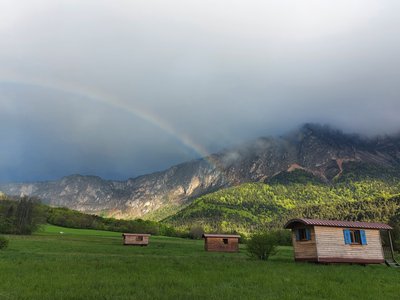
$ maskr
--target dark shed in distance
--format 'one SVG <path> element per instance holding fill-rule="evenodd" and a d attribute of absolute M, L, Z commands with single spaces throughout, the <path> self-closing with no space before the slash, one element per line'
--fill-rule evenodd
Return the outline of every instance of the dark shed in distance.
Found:
<path fill-rule="evenodd" d="M 217 234 L 203 234 L 203 236 L 205 243 L 205 251 L 226 252 L 238 252 L 239 250 L 239 241 L 240 235 Z"/>
<path fill-rule="evenodd" d="M 294 250 L 295 261 L 304 261 L 326 263 L 352 263 L 367 264 L 384 263 L 389 257 L 393 255 L 391 244 L 386 246 L 391 248 L 386 250 L 382 245 L 382 240 L 381 235 L 385 234 L 390 238 L 390 230 L 392 229 L 389 225 L 380 223 L 355 222 L 345 221 L 324 220 L 310 219 L 294 219 L 287 222 L 284 227 L 288 229 L 292 229 L 292 239 Z"/>
<path fill-rule="evenodd" d="M 122 234 L 123 238 L 123 244 L 126 245 L 132 245 L 147 246 L 149 243 L 150 234 L 136 234 L 128 233 L 124 233 Z"/>

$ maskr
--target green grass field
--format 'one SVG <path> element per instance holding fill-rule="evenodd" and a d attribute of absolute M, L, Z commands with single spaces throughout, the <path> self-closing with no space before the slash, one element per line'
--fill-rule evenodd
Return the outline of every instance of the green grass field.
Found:
<path fill-rule="evenodd" d="M 8 249 L 0 251 L 0 299 L 172 299 L 399 299 L 400 270 L 381 266 L 321 265 L 293 262 L 291 247 L 280 247 L 278 253 L 267 262 L 256 261 L 248 258 L 243 248 L 240 253 L 229 254 L 204 252 L 202 241 L 197 241 L 164 237 L 152 237 L 149 247 L 122 246 L 121 233 L 63 228 L 54 226 L 45 226 L 43 230 L 31 236 L 9 236 L 10 242 Z"/>

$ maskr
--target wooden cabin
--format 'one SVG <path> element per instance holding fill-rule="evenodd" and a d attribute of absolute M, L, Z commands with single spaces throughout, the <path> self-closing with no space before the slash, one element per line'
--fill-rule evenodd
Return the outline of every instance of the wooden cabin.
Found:
<path fill-rule="evenodd" d="M 203 236 L 205 243 L 205 251 L 224 252 L 238 252 L 239 250 L 239 241 L 240 235 L 215 234 L 203 234 Z"/>
<path fill-rule="evenodd" d="M 292 239 L 294 250 L 294 255 L 295 261 L 303 261 L 323 263 L 347 263 L 370 264 L 377 264 L 384 263 L 386 257 L 382 246 L 381 233 L 386 232 L 390 234 L 389 230 L 393 229 L 389 225 L 380 223 L 355 222 L 326 220 L 306 219 L 294 219 L 287 222 L 284 228 L 292 230 Z"/>
<path fill-rule="evenodd" d="M 122 234 L 123 240 L 123 244 L 126 245 L 132 245 L 147 246 L 149 243 L 150 234 L 136 234 L 128 233 L 124 233 Z"/>

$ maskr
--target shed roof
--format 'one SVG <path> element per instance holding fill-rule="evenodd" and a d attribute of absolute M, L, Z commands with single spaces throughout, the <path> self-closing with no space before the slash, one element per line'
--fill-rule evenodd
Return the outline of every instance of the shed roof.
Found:
<path fill-rule="evenodd" d="M 334 220 L 330 220 L 308 219 L 300 218 L 298 219 L 293 219 L 289 221 L 285 224 L 284 228 L 293 228 L 296 223 L 301 223 L 305 225 L 317 226 L 338 227 L 363 228 L 364 229 L 379 229 L 390 230 L 394 228 L 386 224 L 382 223 L 357 222 L 345 221 Z"/>
<path fill-rule="evenodd" d="M 203 234 L 203 238 L 213 237 L 218 238 L 240 238 L 240 235 L 224 234 Z"/>
<path fill-rule="evenodd" d="M 147 234 L 135 233 L 123 233 L 122 236 L 151 236 L 151 234 Z"/>

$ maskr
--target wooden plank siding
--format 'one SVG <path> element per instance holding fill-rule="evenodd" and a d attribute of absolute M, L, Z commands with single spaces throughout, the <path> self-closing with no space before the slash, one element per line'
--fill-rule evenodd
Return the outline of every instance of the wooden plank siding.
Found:
<path fill-rule="evenodd" d="M 132 245 L 147 246 L 149 243 L 149 235 L 133 234 L 123 234 L 123 244 L 126 245 Z"/>
<path fill-rule="evenodd" d="M 316 237 L 316 243 L 318 254 L 318 262 L 348 262 L 363 263 L 361 262 L 370 263 L 380 263 L 384 262 L 384 259 L 379 230 L 373 229 L 363 229 L 365 232 L 367 241 L 367 245 L 353 245 L 345 244 L 344 239 L 343 228 L 322 226 L 315 226 L 314 230 Z M 347 228 L 350 229 L 360 229 L 358 228 Z"/>
<path fill-rule="evenodd" d="M 300 261 L 304 260 L 305 261 L 317 261 L 317 250 L 315 234 L 314 228 L 310 226 L 297 226 L 299 227 L 295 227 L 292 231 L 292 240 L 294 248 L 294 252 L 295 260 Z M 297 228 L 307 228 L 310 230 L 311 238 L 309 241 L 297 241 L 295 232 Z"/>
<path fill-rule="evenodd" d="M 239 250 L 239 239 L 237 238 L 232 238 L 212 237 L 206 237 L 205 240 L 205 250 L 207 251 L 222 252 L 238 252 Z M 228 241 L 225 245 L 224 240 L 224 239 Z"/>

